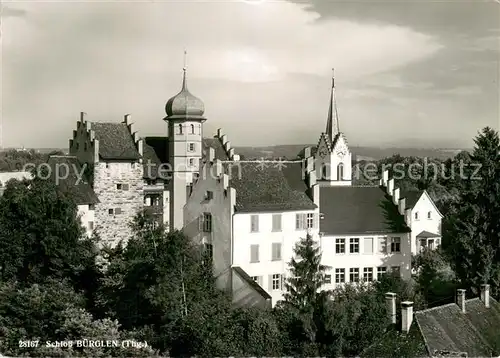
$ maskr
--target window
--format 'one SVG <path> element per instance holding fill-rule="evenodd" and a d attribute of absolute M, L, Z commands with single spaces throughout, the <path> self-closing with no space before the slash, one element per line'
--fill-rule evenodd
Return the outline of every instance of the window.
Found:
<path fill-rule="evenodd" d="M 327 274 L 328 275 L 325 275 L 324 279 L 324 283 L 327 284 L 331 284 L 331 275 Z"/>
<path fill-rule="evenodd" d="M 212 232 L 212 217 L 211 213 L 204 213 L 203 216 L 203 232 Z"/>
<path fill-rule="evenodd" d="M 251 263 L 255 263 L 259 262 L 259 245 L 250 245 L 250 261 Z"/>
<path fill-rule="evenodd" d="M 191 158 L 189 160 L 189 166 L 192 167 L 194 166 L 194 160 L 195 159 Z"/>
<path fill-rule="evenodd" d="M 282 215 L 280 214 L 273 214 L 272 217 L 272 230 L 273 232 L 277 232 L 282 230 Z"/>
<path fill-rule="evenodd" d="M 116 185 L 117 189 L 118 190 L 122 190 L 122 184 L 118 184 Z"/>
<path fill-rule="evenodd" d="M 427 246 L 427 240 L 425 239 L 420 239 L 420 251 L 424 251 Z"/>
<path fill-rule="evenodd" d="M 427 214 L 427 218 L 430 219 L 432 218 L 432 214 L 430 210 Z"/>
<path fill-rule="evenodd" d="M 400 275 L 400 267 L 398 266 L 393 266 L 392 265 L 391 270 L 394 274 Z"/>
<path fill-rule="evenodd" d="M 371 267 L 365 267 L 363 270 L 363 278 L 365 282 L 369 282 L 373 281 L 373 268 Z"/>
<path fill-rule="evenodd" d="M 322 164 L 321 173 L 321 179 L 323 180 L 327 180 L 328 176 L 327 178 L 327 166 L 324 164 Z"/>
<path fill-rule="evenodd" d="M 314 213 L 308 213 L 306 217 L 306 226 L 308 229 L 312 229 L 314 226 Z"/>
<path fill-rule="evenodd" d="M 337 238 L 336 241 L 336 245 L 335 243 L 336 249 L 336 253 L 339 254 L 344 254 L 345 252 L 345 239 L 343 238 Z"/>
<path fill-rule="evenodd" d="M 118 184 L 116 186 L 118 191 L 119 190 L 125 190 L 123 191 L 129 190 L 129 184 Z"/>
<path fill-rule="evenodd" d="M 262 284 L 262 276 L 252 276 L 251 279 L 256 282 L 261 286 Z"/>
<path fill-rule="evenodd" d="M 178 124 L 178 134 L 183 134 L 183 128 L 182 124 Z"/>
<path fill-rule="evenodd" d="M 434 239 L 429 239 L 428 241 L 428 245 L 429 249 L 433 250 L 435 247 L 434 243 Z"/>
<path fill-rule="evenodd" d="M 419 220 L 419 213 L 417 212 L 415 212 L 414 216 L 415 220 Z"/>
<path fill-rule="evenodd" d="M 378 267 L 377 270 L 377 279 L 379 279 L 384 275 L 387 273 L 387 267 L 383 266 L 384 267 Z"/>
<path fill-rule="evenodd" d="M 350 253 L 359 253 L 359 238 L 351 238 L 350 241 Z"/>
<path fill-rule="evenodd" d="M 108 209 L 108 213 L 109 215 L 113 215 L 114 213 L 114 209 Z"/>
<path fill-rule="evenodd" d="M 337 167 L 337 180 L 344 180 L 344 167 L 343 163 L 339 163 Z"/>
<path fill-rule="evenodd" d="M 213 192 L 211 191 L 207 191 L 205 195 L 205 200 L 212 200 L 213 198 Z"/>
<path fill-rule="evenodd" d="M 88 228 L 89 230 L 93 230 L 94 228 L 94 223 L 93 221 L 89 221 L 88 224 Z"/>
<path fill-rule="evenodd" d="M 206 244 L 208 243 L 204 244 L 204 256 L 207 261 L 208 261 L 207 263 L 211 264 L 213 261 L 213 245 L 211 244 Z"/>
<path fill-rule="evenodd" d="M 373 238 L 369 237 L 371 238 L 364 238 L 363 250 L 364 254 L 373 254 Z"/>
<path fill-rule="evenodd" d="M 259 219 L 258 215 L 251 215 L 251 232 L 258 232 L 259 230 Z"/>
<path fill-rule="evenodd" d="M 91 210 L 95 210 L 95 204 L 89 204 L 88 209 Z"/>
<path fill-rule="evenodd" d="M 296 215 L 296 230 L 304 230 L 314 228 L 314 213 L 306 213 L 308 214 L 303 213 L 299 213 L 297 214 Z"/>
<path fill-rule="evenodd" d="M 195 134 L 195 128 L 194 124 L 191 124 L 190 126 L 191 130 L 191 134 Z"/>
<path fill-rule="evenodd" d="M 195 143 L 189 143 L 188 151 L 193 152 L 195 151 Z"/>
<path fill-rule="evenodd" d="M 386 254 L 387 252 L 387 239 L 384 237 L 379 237 L 378 240 L 378 252 L 382 254 Z"/>
<path fill-rule="evenodd" d="M 335 269 L 335 283 L 344 283 L 345 281 L 345 269 L 343 268 L 337 268 L 339 269 Z"/>
<path fill-rule="evenodd" d="M 359 282 L 359 268 L 350 268 L 349 276 L 350 282 Z"/>
<path fill-rule="evenodd" d="M 115 208 L 114 211 L 115 215 L 121 214 L 122 212 L 121 208 Z"/>
<path fill-rule="evenodd" d="M 88 145 L 86 141 L 84 144 L 84 151 L 87 151 L 88 147 Z"/>
<path fill-rule="evenodd" d="M 280 274 L 273 274 L 272 277 L 272 290 L 277 290 L 281 289 L 282 283 L 282 279 Z"/>
<path fill-rule="evenodd" d="M 111 166 L 109 165 L 111 164 L 107 163 L 105 164 L 107 169 Z"/>
<path fill-rule="evenodd" d="M 401 239 L 398 237 L 395 237 L 391 238 L 391 252 L 393 252 L 397 253 L 401 252 Z"/>
<path fill-rule="evenodd" d="M 79 143 L 76 143 L 76 149 L 79 150 Z"/>
<path fill-rule="evenodd" d="M 272 243 L 272 261 L 282 260 L 281 253 L 281 247 L 282 249 L 281 243 Z"/>

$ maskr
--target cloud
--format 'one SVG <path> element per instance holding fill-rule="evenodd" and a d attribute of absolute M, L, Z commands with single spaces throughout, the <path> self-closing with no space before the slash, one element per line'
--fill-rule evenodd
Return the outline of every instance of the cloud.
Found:
<path fill-rule="evenodd" d="M 3 112 L 5 144 L 31 143 L 38 146 L 66 145 L 78 112 L 84 110 L 97 120 L 119 120 L 124 112 L 133 112 L 141 132 L 157 132 L 164 129 L 161 119 L 164 102 L 179 90 L 183 50 L 187 48 L 189 85 L 193 93 L 204 99 L 211 122 L 224 125 L 237 143 L 252 144 L 246 132 L 246 123 L 267 122 L 271 131 L 277 131 L 288 123 L 301 120 L 302 116 L 317 117 L 316 127 L 320 130 L 324 125 L 330 68 L 335 65 L 340 83 L 358 81 L 369 75 L 392 70 L 430 57 L 443 47 L 437 38 L 400 26 L 360 23 L 353 20 L 334 19 L 318 22 L 319 14 L 306 10 L 304 5 L 272 1 L 255 4 L 231 1 L 227 2 L 69 2 L 65 3 L 33 2 L 16 3 L 17 11 L 28 11 L 30 15 L 24 22 L 8 16 L 4 21 L 3 74 Z M 46 126 L 43 133 L 29 134 L 24 129 L 41 121 Z M 319 93 L 323 108 L 317 109 L 308 104 L 315 102 Z M 308 75 L 316 79 L 309 81 L 296 81 L 299 75 Z M 282 132 L 280 142 L 289 142 L 290 133 Z M 261 118 L 263 113 L 273 116 L 272 123 Z"/>
<path fill-rule="evenodd" d="M 21 9 L 13 8 L 5 6 L 0 6 L 0 17 L 4 18 L 9 17 L 23 17 L 26 15 L 26 11 Z"/>

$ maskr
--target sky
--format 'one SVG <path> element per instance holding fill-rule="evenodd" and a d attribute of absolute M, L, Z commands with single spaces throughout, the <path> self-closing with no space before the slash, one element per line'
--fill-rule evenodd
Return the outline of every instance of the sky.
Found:
<path fill-rule="evenodd" d="M 205 102 L 205 135 L 210 136 L 222 127 L 233 146 L 254 146 L 316 143 L 321 132 L 325 130 L 331 79 L 331 67 L 335 67 L 335 79 L 340 128 L 354 146 L 466 148 L 472 146 L 472 138 L 485 126 L 499 128 L 500 1 L 421 0 L 339 0 L 275 1 L 266 0 L 144 1 L 71 1 L 3 1 L 1 17 L 1 99 L 2 143 L 4 147 L 67 147 L 80 112 L 85 111 L 89 121 L 119 122 L 129 112 L 141 135 L 166 135 L 164 103 L 181 89 L 184 49 L 187 53 L 188 90 Z"/>

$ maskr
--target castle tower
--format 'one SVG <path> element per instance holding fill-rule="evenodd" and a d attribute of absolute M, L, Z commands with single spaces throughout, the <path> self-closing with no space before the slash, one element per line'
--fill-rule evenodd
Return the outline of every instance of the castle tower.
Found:
<path fill-rule="evenodd" d="M 183 210 L 192 186 L 194 176 L 199 175 L 199 167 L 202 154 L 203 123 L 206 119 L 203 117 L 204 111 L 204 106 L 203 102 L 188 91 L 186 75 L 186 64 L 184 64 L 183 75 L 182 88 L 180 92 L 168 100 L 165 109 L 167 116 L 163 119 L 168 122 L 169 144 L 168 154 L 170 166 L 172 171 L 170 184 L 169 188 L 170 192 L 170 211 L 169 226 L 171 230 L 183 228 Z"/>
<path fill-rule="evenodd" d="M 326 128 L 326 132 L 322 133 L 319 140 L 315 157 L 316 174 L 320 185 L 334 186 L 350 186 L 352 182 L 352 154 L 349 149 L 346 138 L 339 128 L 339 120 L 336 102 L 335 91 L 335 84 L 334 75 L 332 69 L 332 82 Z"/>

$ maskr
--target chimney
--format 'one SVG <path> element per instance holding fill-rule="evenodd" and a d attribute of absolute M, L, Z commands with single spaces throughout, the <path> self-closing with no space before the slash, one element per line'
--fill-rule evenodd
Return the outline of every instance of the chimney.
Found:
<path fill-rule="evenodd" d="M 394 183 L 394 179 L 390 179 L 389 181 L 388 179 L 387 186 L 387 193 L 390 197 L 391 196 L 393 195 Z"/>
<path fill-rule="evenodd" d="M 402 309 L 402 332 L 407 333 L 409 332 L 413 319 L 413 302 L 409 301 L 405 301 L 401 303 Z"/>
<path fill-rule="evenodd" d="M 484 304 L 486 308 L 489 308 L 490 306 L 490 294 L 489 296 L 490 285 L 488 284 L 482 284 L 480 294 L 481 300 Z"/>
<path fill-rule="evenodd" d="M 457 292 L 457 304 L 460 308 L 462 312 L 462 313 L 466 313 L 465 300 L 465 294 L 466 290 L 464 289 L 458 289 Z"/>
<path fill-rule="evenodd" d="M 384 170 L 382 180 L 382 186 L 387 186 L 388 179 L 389 175 L 389 171 L 388 170 Z"/>
<path fill-rule="evenodd" d="M 401 188 L 395 188 L 393 192 L 393 201 L 394 205 L 399 206 L 400 189 Z"/>
<path fill-rule="evenodd" d="M 387 312 L 390 324 L 396 324 L 396 294 L 391 292 L 387 292 L 385 297 L 386 299 Z"/>

